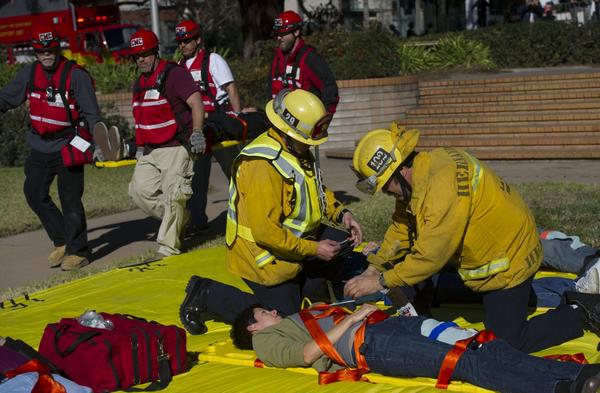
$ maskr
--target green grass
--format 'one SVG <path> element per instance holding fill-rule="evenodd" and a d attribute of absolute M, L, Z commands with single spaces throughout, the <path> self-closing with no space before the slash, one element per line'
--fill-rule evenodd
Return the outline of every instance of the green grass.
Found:
<path fill-rule="evenodd" d="M 584 242 L 596 246 L 600 246 L 600 199 L 600 185 L 565 183 L 527 183 L 515 185 L 531 208 L 539 226 L 546 228 L 559 230 L 574 235 L 579 235 Z M 97 170 L 90 167 L 86 174 L 86 208 L 91 210 L 94 216 L 131 208 L 127 195 L 127 183 L 131 175 L 132 168 L 111 169 Z M 394 207 L 394 199 L 381 193 L 354 204 L 349 206 L 363 227 L 366 240 L 381 240 L 391 220 Z M 20 189 L 22 185 L 22 169 L 8 168 L 0 168 L 0 173 L 5 181 L 5 189 L 11 190 L 11 197 L 2 196 L 2 204 L 9 207 L 6 211 L 12 218 L 0 217 L 4 230 L 10 232 L 9 224 L 12 220 L 22 222 L 25 215 L 30 216 L 27 225 L 21 223 L 21 228 L 33 228 L 37 225 L 37 219 L 29 210 Z M 24 287 L 0 291 L 0 301 L 25 293 L 32 293 L 58 284 L 118 267 L 130 262 L 143 260 L 147 255 L 137 255 L 126 260 L 114 261 L 110 266 L 103 268 L 92 268 L 74 272 L 66 272 L 50 279 L 32 283 Z M 198 249 L 224 245 L 224 237 L 222 236 L 203 244 Z"/>
<path fill-rule="evenodd" d="M 85 174 L 85 190 L 83 199 L 87 217 L 90 218 L 128 210 L 135 208 L 128 195 L 128 184 L 133 172 L 133 166 L 118 168 L 107 168 L 101 169 L 86 165 Z M 41 228 L 40 221 L 27 205 L 23 192 L 24 172 L 22 167 L 0 167 L 0 177 L 4 185 L 0 194 L 0 205 L 3 213 L 0 217 L 0 237 L 11 235 L 34 230 Z M 55 204 L 60 205 L 55 180 L 51 188 L 51 194 Z"/>

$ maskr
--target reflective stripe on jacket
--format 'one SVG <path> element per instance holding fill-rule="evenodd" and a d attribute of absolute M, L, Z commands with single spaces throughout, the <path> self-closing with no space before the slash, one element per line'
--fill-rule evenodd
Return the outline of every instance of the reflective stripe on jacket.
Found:
<path fill-rule="evenodd" d="M 135 124 L 136 142 L 139 146 L 145 144 L 163 144 L 173 139 L 176 134 L 178 129 L 178 125 L 171 106 L 162 91 L 161 83 L 164 84 L 163 76 L 167 65 L 166 61 L 160 60 L 155 70 L 149 77 L 141 74 L 134 88 L 132 103 L 132 108 Z"/>
<path fill-rule="evenodd" d="M 244 157 L 266 159 L 279 172 L 282 177 L 293 184 L 295 195 L 295 202 L 291 214 L 286 217 L 281 224 L 299 238 L 308 234 L 312 234 L 319 225 L 323 216 L 319 198 L 319 189 L 316 176 L 309 176 L 299 163 L 298 159 L 283 149 L 279 143 L 264 133 L 244 148 L 236 161 Z M 238 224 L 236 207 L 238 196 L 235 180 L 236 176 L 232 176 L 229 189 L 230 194 L 228 206 L 226 237 L 227 245 L 231 245 L 237 236 L 251 242 L 255 242 L 251 228 Z M 266 251 L 256 257 L 257 266 L 262 267 L 276 258 L 270 253 Z M 237 165 L 233 164 L 235 169 Z"/>
<path fill-rule="evenodd" d="M 28 87 L 27 92 L 27 96 L 29 100 L 31 125 L 34 130 L 40 135 L 61 132 L 70 127 L 76 125 L 79 118 L 79 114 L 76 103 L 71 90 L 71 78 L 74 65 L 67 68 L 69 62 L 64 57 L 60 57 L 55 72 L 53 72 L 50 80 L 48 80 L 41 64 L 37 61 L 32 65 L 33 69 L 32 71 L 33 75 L 32 79 L 33 85 Z M 64 91 L 60 90 L 61 78 L 66 78 L 65 87 Z M 72 122 L 69 121 L 69 115 L 67 112 L 69 109 Z M 66 99 L 66 103 L 63 102 L 63 95 Z M 66 71 L 67 75 L 63 75 Z"/>

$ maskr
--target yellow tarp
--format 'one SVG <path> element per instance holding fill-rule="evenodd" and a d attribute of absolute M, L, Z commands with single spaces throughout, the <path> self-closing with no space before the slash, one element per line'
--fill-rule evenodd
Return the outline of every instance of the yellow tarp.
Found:
<path fill-rule="evenodd" d="M 126 269 L 119 269 L 85 278 L 21 298 L 3 302 L 0 312 L 0 336 L 8 336 L 21 339 L 37 348 L 46 323 L 57 322 L 60 318 L 78 316 L 87 309 L 112 313 L 126 313 L 168 324 L 180 325 L 178 318 L 178 308 L 184 296 L 184 288 L 190 276 L 196 274 L 248 289 L 241 280 L 228 274 L 225 267 L 225 250 L 221 248 L 201 250 L 169 258 L 152 264 Z M 370 377 L 377 384 L 344 382 L 318 387 L 316 376 L 311 370 L 302 373 L 286 370 L 253 368 L 253 352 L 235 350 L 228 341 L 229 326 L 221 323 L 208 322 L 209 333 L 201 336 L 188 336 L 188 352 L 200 352 L 199 361 L 187 373 L 176 376 L 165 392 L 265 392 L 270 391 L 369 392 L 440 392 L 433 387 L 433 380 L 423 378 L 409 379 L 388 378 L 374 375 Z M 570 353 L 583 352 L 591 362 L 600 362 L 600 354 L 596 349 L 598 338 L 589 332 L 584 337 L 561 346 L 544 351 L 539 354 Z M 478 307 L 448 308 L 437 310 L 439 318 L 463 314 L 469 316 L 481 314 Z M 449 391 L 474 392 L 486 391 L 467 384 L 453 382 Z M 464 320 L 458 320 L 462 326 L 468 323 Z M 481 328 L 481 324 L 468 325 Z"/>

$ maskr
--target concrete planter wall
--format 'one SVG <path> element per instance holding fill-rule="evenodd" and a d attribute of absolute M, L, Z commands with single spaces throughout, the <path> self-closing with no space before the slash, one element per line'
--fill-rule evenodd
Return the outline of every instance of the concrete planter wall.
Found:
<path fill-rule="evenodd" d="M 329 130 L 330 137 L 328 142 L 321 146 L 321 150 L 348 148 L 352 148 L 360 137 L 373 128 L 387 128 L 392 120 L 405 113 L 407 109 L 416 106 L 418 89 L 417 91 L 417 77 L 392 77 L 386 78 L 338 81 L 340 93 L 340 102 Z M 131 93 L 97 94 L 99 104 L 107 113 L 121 115 L 133 126 L 133 120 L 131 112 Z"/>

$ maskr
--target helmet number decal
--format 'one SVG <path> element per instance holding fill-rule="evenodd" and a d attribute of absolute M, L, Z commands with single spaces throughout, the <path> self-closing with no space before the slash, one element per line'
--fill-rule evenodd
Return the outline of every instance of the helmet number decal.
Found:
<path fill-rule="evenodd" d="M 386 165 L 392 158 L 390 154 L 382 148 L 378 148 L 367 164 L 368 167 L 372 169 L 376 173 L 380 173 L 384 168 L 385 170 Z"/>
<path fill-rule="evenodd" d="M 288 110 L 284 108 L 282 114 L 281 112 L 281 116 L 285 122 L 294 127 L 294 128 L 297 127 L 298 123 L 299 123 L 299 119 L 295 118 Z"/>

